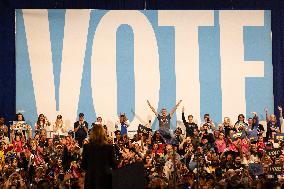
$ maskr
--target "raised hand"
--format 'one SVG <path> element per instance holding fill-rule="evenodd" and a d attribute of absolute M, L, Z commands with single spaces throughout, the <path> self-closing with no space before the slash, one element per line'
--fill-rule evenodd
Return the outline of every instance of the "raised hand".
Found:
<path fill-rule="evenodd" d="M 254 114 L 252 115 L 257 116 L 257 112 L 251 112 L 251 114 Z"/>
<path fill-rule="evenodd" d="M 147 102 L 147 103 L 150 108 L 156 116 L 158 116 L 158 112 L 152 107 L 148 99 Z"/>
<path fill-rule="evenodd" d="M 150 107 L 150 103 L 149 100 L 147 100 L 147 103 Z"/>
<path fill-rule="evenodd" d="M 282 107 L 280 106 L 278 106 L 278 110 L 281 111 L 282 111 Z"/>
<path fill-rule="evenodd" d="M 182 108 L 182 112 L 184 113 L 184 105 Z"/>

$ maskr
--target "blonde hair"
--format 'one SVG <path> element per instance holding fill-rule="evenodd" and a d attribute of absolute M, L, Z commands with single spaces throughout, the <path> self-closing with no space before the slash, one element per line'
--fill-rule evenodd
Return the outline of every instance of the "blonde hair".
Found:
<path fill-rule="evenodd" d="M 90 134 L 89 141 L 91 143 L 100 145 L 107 144 L 108 142 L 106 134 L 104 129 L 103 126 L 95 124 L 94 125 Z"/>

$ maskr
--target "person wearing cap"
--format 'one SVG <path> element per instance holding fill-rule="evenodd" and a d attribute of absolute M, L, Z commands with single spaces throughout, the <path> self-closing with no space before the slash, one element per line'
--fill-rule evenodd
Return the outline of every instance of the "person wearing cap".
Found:
<path fill-rule="evenodd" d="M 67 131 L 63 122 L 62 117 L 61 115 L 58 115 L 55 122 L 53 126 L 54 135 L 63 136 L 67 135 L 66 134 L 66 130 Z"/>
<path fill-rule="evenodd" d="M 84 115 L 85 114 L 81 113 L 79 115 L 79 120 L 74 123 L 74 130 L 75 136 L 75 140 L 77 140 L 80 147 L 82 147 L 83 142 L 86 137 L 87 137 L 88 131 L 88 124 L 84 119 Z"/>

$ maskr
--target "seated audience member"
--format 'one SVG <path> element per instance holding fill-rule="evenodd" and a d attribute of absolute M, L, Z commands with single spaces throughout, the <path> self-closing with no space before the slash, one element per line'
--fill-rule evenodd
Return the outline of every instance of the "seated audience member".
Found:
<path fill-rule="evenodd" d="M 258 132 L 256 140 L 250 140 L 250 134 L 241 135 L 241 124 L 232 127 L 231 121 L 225 118 L 223 123 L 212 133 L 208 132 L 208 122 L 200 130 L 193 128 L 193 133 L 183 139 L 181 134 L 187 132 L 178 128 L 169 140 L 161 134 L 160 129 L 145 133 L 138 131 L 133 137 L 125 134 L 121 136 L 121 131 L 117 130 L 114 139 L 107 135 L 108 127 L 98 124 L 93 128 L 99 129 L 105 144 L 110 143 L 113 149 L 114 160 L 118 168 L 141 162 L 144 166 L 145 172 L 146 188 L 262 188 L 270 188 L 283 187 L 284 143 L 283 141 L 274 141 L 271 133 L 265 141 L 265 132 Z M 92 141 L 97 135 L 86 138 L 88 132 L 84 118 L 81 114 L 73 132 L 69 132 L 66 136 L 51 138 L 47 138 L 47 133 L 45 129 L 41 129 L 32 137 L 28 138 L 19 129 L 12 130 L 11 141 L 4 135 L 4 130 L 0 129 L 0 188 L 45 188 L 83 188 L 85 172 L 89 169 L 88 162 L 95 161 L 86 154 L 85 148 L 79 147 L 80 140 L 87 146 L 92 145 Z M 247 131 L 259 129 L 260 125 L 253 115 L 252 119 L 249 118 Z M 270 127 L 275 127 L 275 116 L 269 117 Z M 80 129 L 82 135 L 73 135 Z M 91 174 L 87 174 L 85 180 L 89 180 Z M 18 121 L 24 120 L 21 114 Z M 273 167 L 277 167 L 279 172 L 274 171 Z M 268 133 L 273 132 L 272 128 Z M 90 131 L 90 135 L 95 134 Z"/>
<path fill-rule="evenodd" d="M 165 144 L 166 143 L 159 130 L 155 131 L 152 137 L 152 142 L 154 143 Z"/>
<path fill-rule="evenodd" d="M 9 144 L 10 142 L 8 137 L 4 135 L 6 134 L 5 133 L 3 129 L 0 129 L 0 142 L 4 142 L 5 144 Z"/>
<path fill-rule="evenodd" d="M 5 118 L 4 117 L 0 117 L 0 129 L 3 130 L 4 135 L 7 137 L 8 137 L 8 128 L 5 124 Z"/>
<path fill-rule="evenodd" d="M 219 154 L 223 153 L 226 148 L 226 142 L 224 137 L 226 136 L 222 133 L 220 133 L 219 136 L 218 140 L 217 138 L 215 142 L 216 152 Z"/>

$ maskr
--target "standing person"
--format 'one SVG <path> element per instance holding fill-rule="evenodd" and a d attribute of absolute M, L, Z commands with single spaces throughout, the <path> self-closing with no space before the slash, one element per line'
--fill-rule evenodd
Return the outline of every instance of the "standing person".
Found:
<path fill-rule="evenodd" d="M 13 123 L 14 123 L 10 129 L 10 137 L 11 139 L 15 137 L 15 133 L 17 132 L 21 133 L 27 137 L 25 138 L 32 138 L 32 129 L 30 125 L 26 124 L 25 119 L 23 115 L 24 114 L 18 113 L 17 112 L 15 119 Z"/>
<path fill-rule="evenodd" d="M 102 117 L 98 116 L 96 119 L 97 122 L 101 124 L 99 125 L 103 125 L 103 122 Z"/>
<path fill-rule="evenodd" d="M 129 127 L 130 123 L 125 114 L 124 113 L 120 115 L 119 119 L 115 124 L 115 128 L 118 130 L 120 130 L 121 136 L 126 135 L 127 135 L 128 131 L 127 128 Z"/>
<path fill-rule="evenodd" d="M 188 116 L 188 122 L 186 121 L 184 113 L 184 106 L 182 109 L 182 119 L 186 129 L 186 137 L 193 137 L 194 135 L 193 133 L 194 129 L 198 129 L 198 127 L 196 123 L 194 123 L 193 118 L 193 116 L 191 115 Z"/>
<path fill-rule="evenodd" d="M 65 127 L 65 123 L 64 125 L 62 118 L 62 115 L 57 115 L 56 121 L 55 122 L 53 126 L 54 135 L 61 136 L 65 136 L 68 134 L 66 133 L 67 131 Z"/>
<path fill-rule="evenodd" d="M 90 136 L 90 132 L 92 132 L 93 127 L 96 125 L 106 126 L 105 125 L 103 122 L 102 116 L 101 118 L 100 116 L 96 118 L 96 122 L 92 123 L 89 129 L 88 133 Z"/>
<path fill-rule="evenodd" d="M 95 125 L 90 135 L 89 143 L 84 145 L 83 150 L 82 159 L 82 163 L 81 167 L 85 172 L 85 189 L 112 189 L 112 174 L 111 176 L 112 171 L 115 167 L 115 160 L 114 147 L 107 142 L 107 137 L 103 127 L 100 125 Z"/>
<path fill-rule="evenodd" d="M 204 124 L 208 124 L 208 132 L 211 133 L 216 130 L 216 127 L 212 119 L 210 118 L 210 114 L 206 113 L 203 117 L 204 119 L 202 123 L 201 122 L 200 127 L 201 125 L 200 130 L 204 129 L 202 127 Z"/>
<path fill-rule="evenodd" d="M 88 124 L 84 119 L 84 115 L 85 114 L 81 113 L 79 115 L 79 121 L 76 121 L 74 124 L 74 128 L 75 138 L 78 142 L 79 146 L 82 147 L 83 142 L 86 137 L 87 137 L 88 131 Z"/>
<path fill-rule="evenodd" d="M 248 125 L 245 121 L 245 116 L 243 114 L 239 114 L 238 117 L 238 119 L 236 123 L 235 124 L 235 128 L 237 131 L 244 130 L 248 130 Z"/>
<path fill-rule="evenodd" d="M 51 132 L 53 132 L 53 129 L 50 122 L 48 120 L 44 114 L 39 114 L 37 121 L 35 124 L 35 129 L 37 133 L 38 131 L 38 133 L 42 130 L 44 129 L 45 130 L 50 133 L 49 134 L 50 136 Z"/>
<path fill-rule="evenodd" d="M 147 103 L 150 108 L 154 113 L 156 115 L 159 122 L 159 130 L 162 136 L 166 139 L 170 139 L 172 138 L 172 134 L 170 132 L 170 120 L 177 108 L 180 104 L 182 101 L 181 99 L 170 112 L 171 113 L 167 114 L 167 111 L 164 107 L 162 110 L 162 115 L 158 114 L 158 113 L 154 107 L 152 107 L 148 99 L 147 102 Z"/>
<path fill-rule="evenodd" d="M 229 138 L 230 132 L 235 130 L 234 126 L 233 126 L 229 117 L 224 117 L 224 119 L 223 124 L 222 124 L 225 131 L 225 135 L 226 139 L 228 136 Z"/>
<path fill-rule="evenodd" d="M 279 122 L 278 122 L 276 117 L 275 114 L 271 114 L 269 117 L 268 113 L 268 109 L 266 108 L 265 107 L 266 119 L 267 124 L 266 141 L 268 141 L 270 139 L 274 139 L 274 135 L 279 132 L 280 132 L 280 126 Z"/>
<path fill-rule="evenodd" d="M 283 110 L 281 106 L 278 106 L 279 114 L 280 125 L 280 129 L 281 133 L 284 133 L 284 127 L 283 114 Z"/>

